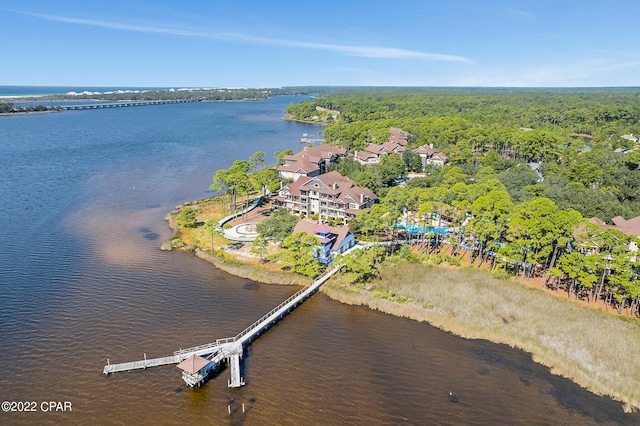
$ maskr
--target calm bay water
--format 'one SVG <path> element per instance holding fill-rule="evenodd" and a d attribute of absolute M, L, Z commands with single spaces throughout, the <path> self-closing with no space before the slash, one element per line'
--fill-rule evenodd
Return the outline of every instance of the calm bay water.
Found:
<path fill-rule="evenodd" d="M 298 289 L 293 287 L 264 285 L 228 275 L 187 253 L 159 251 L 160 244 L 171 235 L 163 216 L 181 202 L 211 196 L 207 188 L 215 171 L 259 150 L 269 153 L 296 146 L 302 133 L 318 133 L 320 127 L 281 120 L 285 106 L 298 98 L 282 97 L 263 101 L 236 103 L 199 103 L 0 117 L 0 216 L 2 220 L 0 254 L 0 401 L 70 401 L 73 412 L 0 413 L 1 424 L 285 424 L 639 424 L 640 416 L 623 414 L 621 404 L 586 392 L 567 380 L 554 376 L 523 352 L 482 341 L 460 339 L 422 324 L 340 304 L 318 293 L 249 347 L 243 361 L 246 386 L 238 390 L 227 389 L 228 370 L 221 373 L 200 389 L 190 390 L 181 380 L 179 370 L 172 366 L 109 376 L 100 375 L 107 358 L 116 363 L 171 354 L 175 350 L 234 335 Z M 447 398 L 454 391 L 456 403 Z"/>

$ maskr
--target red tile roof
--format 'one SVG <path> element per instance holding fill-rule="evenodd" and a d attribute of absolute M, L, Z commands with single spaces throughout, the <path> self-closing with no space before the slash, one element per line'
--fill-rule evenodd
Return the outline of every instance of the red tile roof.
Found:
<path fill-rule="evenodd" d="M 279 171 L 291 172 L 304 173 L 308 174 L 314 171 L 319 171 L 320 169 L 317 163 L 313 163 L 306 158 L 301 158 L 296 161 L 289 164 L 279 166 L 277 169 Z"/>
<path fill-rule="evenodd" d="M 424 154 L 428 156 L 433 156 L 431 155 L 435 154 L 435 150 L 430 146 L 426 144 L 425 144 L 416 149 L 413 150 L 413 153 L 418 154 Z"/>
<path fill-rule="evenodd" d="M 390 139 L 388 139 L 392 142 L 396 142 L 400 144 L 401 145 L 406 145 L 408 140 L 409 135 L 410 134 L 398 128 L 390 128 L 389 131 L 391 135 Z"/>
<path fill-rule="evenodd" d="M 612 219 L 613 225 L 607 225 L 597 218 L 590 219 L 591 223 L 596 223 L 606 229 L 610 229 L 611 228 L 620 230 L 626 234 L 640 236 L 640 216 L 635 217 L 628 220 L 624 219 L 621 215 L 616 217 Z"/>
<path fill-rule="evenodd" d="M 439 159 L 445 162 L 449 159 L 448 158 L 444 153 L 438 152 L 432 156 L 432 159 Z"/>
<path fill-rule="evenodd" d="M 322 233 L 330 232 L 332 234 L 336 235 L 335 242 L 330 249 L 337 250 L 344 239 L 350 231 L 347 227 L 333 227 L 326 225 L 318 225 L 317 223 L 301 220 L 296 224 L 294 228 L 293 233 L 304 232 L 311 236 L 315 236 L 319 229 L 324 229 Z"/>
<path fill-rule="evenodd" d="M 194 354 L 177 365 L 177 367 L 191 374 L 194 374 L 211 362 L 205 358 L 199 356 Z"/>
<path fill-rule="evenodd" d="M 356 154 L 356 158 L 362 161 L 368 161 L 369 158 L 374 158 L 378 159 L 379 155 L 372 152 L 370 152 L 366 150 L 361 150 L 363 151 L 358 151 Z"/>
<path fill-rule="evenodd" d="M 389 152 L 387 148 L 386 149 L 383 145 L 372 143 L 371 143 L 366 146 L 365 150 L 372 153 L 379 155 L 384 154 Z"/>
<path fill-rule="evenodd" d="M 395 142 L 390 141 L 382 144 L 383 147 L 390 153 L 400 153 L 404 151 L 405 149 L 403 146 Z"/>
<path fill-rule="evenodd" d="M 320 157 L 325 159 L 329 159 L 334 156 L 342 156 L 346 155 L 346 149 L 338 147 L 331 146 L 327 144 L 324 144 L 316 146 L 305 147 L 303 152 Z"/>

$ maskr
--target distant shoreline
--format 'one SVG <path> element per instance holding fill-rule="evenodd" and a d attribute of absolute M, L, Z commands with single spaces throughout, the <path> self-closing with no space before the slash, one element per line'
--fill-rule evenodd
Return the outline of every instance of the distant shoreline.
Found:
<path fill-rule="evenodd" d="M 7 113 L 0 113 L 0 116 L 7 116 L 26 115 L 32 115 L 43 114 L 52 113 L 63 112 L 59 110 L 48 110 L 46 111 L 23 111 Z"/>
<path fill-rule="evenodd" d="M 48 95 L 26 95 L 28 96 L 22 95 L 2 95 L 4 96 L 0 96 L 0 101 L 5 99 L 14 100 L 18 100 L 30 98 L 38 98 L 46 96 L 50 96 Z"/>

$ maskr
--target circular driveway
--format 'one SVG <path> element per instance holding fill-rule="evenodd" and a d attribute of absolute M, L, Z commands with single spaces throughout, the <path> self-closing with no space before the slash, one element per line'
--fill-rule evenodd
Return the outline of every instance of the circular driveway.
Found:
<path fill-rule="evenodd" d="M 223 231 L 224 235 L 227 239 L 235 241 L 250 242 L 255 240 L 259 233 L 256 230 L 256 223 L 243 223 L 230 228 Z"/>

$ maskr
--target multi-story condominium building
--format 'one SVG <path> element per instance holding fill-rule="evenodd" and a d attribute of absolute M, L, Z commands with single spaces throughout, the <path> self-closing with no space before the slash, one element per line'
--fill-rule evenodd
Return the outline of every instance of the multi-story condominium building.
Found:
<path fill-rule="evenodd" d="M 279 166 L 277 170 L 282 178 L 287 179 L 296 180 L 302 176 L 316 176 L 325 173 L 326 167 L 329 163 L 337 161 L 338 158 L 346 155 L 346 150 L 338 147 L 333 147 L 327 144 L 323 144 L 318 146 L 305 147 L 304 150 L 292 155 L 288 155 L 283 158 L 283 164 Z"/>
<path fill-rule="evenodd" d="M 400 154 L 405 150 L 404 146 L 394 142 L 386 142 L 382 144 L 378 144 L 372 143 L 367 145 L 365 149 L 360 151 L 355 151 L 354 158 L 363 165 L 372 164 L 377 164 L 380 162 L 383 155 L 387 155 L 395 153 Z"/>
<path fill-rule="evenodd" d="M 379 199 L 370 189 L 357 186 L 354 181 L 341 175 L 337 170 L 317 176 L 302 176 L 294 182 L 283 186 L 273 199 L 274 205 L 286 208 L 295 214 L 303 214 L 307 215 L 318 214 L 321 221 L 331 218 L 347 221 L 361 211 L 369 208 Z"/>
<path fill-rule="evenodd" d="M 410 134 L 398 128 L 390 128 L 389 131 L 391 135 L 390 139 L 389 137 L 389 142 L 394 142 L 404 146 L 407 145 Z"/>

